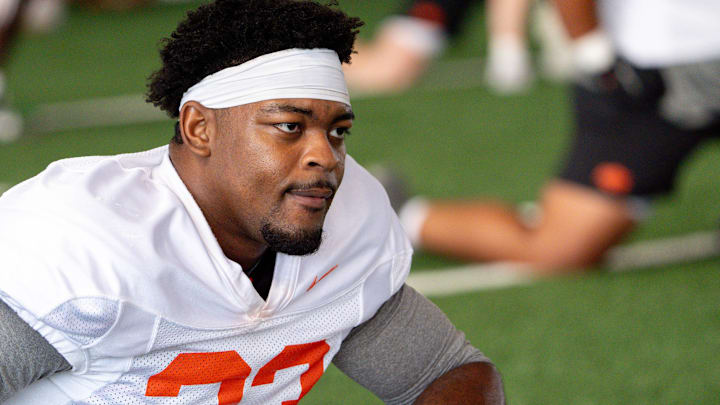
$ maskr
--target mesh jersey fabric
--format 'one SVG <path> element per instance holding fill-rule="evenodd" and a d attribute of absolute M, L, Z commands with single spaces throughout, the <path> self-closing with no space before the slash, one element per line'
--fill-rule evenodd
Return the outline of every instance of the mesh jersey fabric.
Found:
<path fill-rule="evenodd" d="M 52 163 L 44 172 L 6 192 L 0 199 L 0 252 L 9 271 L 0 272 L 0 296 L 67 359 L 73 369 L 36 382 L 7 403 L 77 403 L 98 404 L 133 403 L 292 403 L 304 395 L 326 368 L 351 329 L 369 319 L 386 300 L 402 286 L 410 266 L 411 249 L 380 184 L 348 155 L 344 178 L 326 218 L 324 242 L 316 254 L 301 257 L 278 254 L 270 295 L 263 301 L 239 266 L 224 256 L 200 210 L 172 166 L 166 146 L 137 154 L 69 159 Z"/>

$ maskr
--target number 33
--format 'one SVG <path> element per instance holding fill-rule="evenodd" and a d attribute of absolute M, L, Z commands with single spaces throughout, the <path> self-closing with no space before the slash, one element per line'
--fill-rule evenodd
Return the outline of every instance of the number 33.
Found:
<path fill-rule="evenodd" d="M 153 397 L 177 397 L 182 385 L 195 385 L 221 383 L 218 394 L 219 405 L 237 404 L 242 400 L 245 381 L 251 372 L 251 368 L 236 351 L 226 351 L 224 352 L 194 353 L 181 353 L 161 372 L 149 378 L 145 395 Z M 261 368 L 253 380 L 251 387 L 273 383 L 276 371 L 308 363 L 309 367 L 300 377 L 301 393 L 297 399 L 282 402 L 282 405 L 295 405 L 307 394 L 323 373 L 323 357 L 331 347 L 324 341 L 299 345 L 288 345 L 276 356 Z"/>

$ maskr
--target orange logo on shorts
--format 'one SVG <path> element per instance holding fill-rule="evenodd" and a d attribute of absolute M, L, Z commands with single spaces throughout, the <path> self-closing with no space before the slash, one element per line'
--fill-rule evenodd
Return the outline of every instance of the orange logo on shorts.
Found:
<path fill-rule="evenodd" d="M 446 22 L 446 15 L 443 8 L 433 2 L 427 1 L 421 1 L 416 3 L 408 13 L 410 16 L 425 20 L 440 25 L 444 25 Z"/>
<path fill-rule="evenodd" d="M 627 194 L 634 188 L 634 181 L 632 172 L 625 166 L 619 163 L 613 162 L 606 162 L 600 164 L 595 167 L 591 175 L 593 183 L 601 190 L 615 194 Z"/>

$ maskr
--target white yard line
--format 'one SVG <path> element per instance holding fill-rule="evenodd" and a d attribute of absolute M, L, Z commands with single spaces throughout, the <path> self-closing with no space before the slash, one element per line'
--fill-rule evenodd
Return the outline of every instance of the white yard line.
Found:
<path fill-rule="evenodd" d="M 638 242 L 614 248 L 606 256 L 605 265 L 613 272 L 633 271 L 658 266 L 688 262 L 720 256 L 720 231 L 707 231 L 661 239 Z M 509 263 L 491 263 L 465 266 L 435 271 L 413 272 L 408 278 L 408 284 L 428 296 L 444 296 L 475 291 L 508 287 L 528 284 L 533 282 L 533 278 L 523 273 L 520 265 Z"/>
<path fill-rule="evenodd" d="M 58 131 L 92 127 L 124 125 L 161 121 L 169 119 L 162 111 L 145 102 L 143 96 L 139 94 L 82 100 L 78 101 L 53 103 L 40 105 L 35 109 L 27 120 L 28 124 L 28 131 L 32 133 L 49 133 Z"/>
<path fill-rule="evenodd" d="M 434 271 L 414 272 L 409 275 L 407 283 L 426 296 L 444 296 L 489 289 L 495 289 L 532 283 L 532 278 L 520 272 L 519 266 L 508 263 L 490 263 L 486 264 L 470 265 Z"/>
<path fill-rule="evenodd" d="M 720 229 L 717 230 L 693 233 L 671 237 L 635 243 L 617 247 L 611 250 L 606 256 L 605 263 L 611 271 L 619 272 L 677 263 L 695 261 L 720 256 Z"/>

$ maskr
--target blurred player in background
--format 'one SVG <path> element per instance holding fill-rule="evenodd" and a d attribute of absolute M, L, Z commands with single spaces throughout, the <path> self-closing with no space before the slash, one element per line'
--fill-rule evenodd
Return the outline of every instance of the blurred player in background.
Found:
<path fill-rule="evenodd" d="M 514 261 L 527 263 L 542 273 L 581 268 L 596 262 L 644 217 L 651 197 L 671 192 L 678 167 L 698 145 L 720 134 L 720 2 L 701 0 L 600 0 L 596 3 L 590 0 L 556 0 L 573 42 L 572 56 L 578 73 L 573 91 L 576 131 L 563 171 L 543 189 L 539 204 L 539 216 L 528 220 L 506 204 L 483 201 L 451 202 L 431 202 L 420 199 L 410 200 L 400 211 L 401 221 L 416 245 L 430 251 L 472 261 Z"/>
<path fill-rule="evenodd" d="M 7 59 L 10 47 L 19 28 L 23 10 L 27 7 L 25 3 L 18 0 L 0 0 L 0 66 L 4 65 Z M 17 139 L 22 132 L 23 124 L 22 119 L 19 114 L 10 107 L 7 99 L 6 82 L 6 78 L 4 72 L 0 69 L 0 142 L 8 142 Z"/>
<path fill-rule="evenodd" d="M 457 36 L 463 23 L 470 17 L 469 8 L 476 2 L 472 0 L 414 0 L 404 14 L 391 17 L 384 22 L 373 41 L 366 44 L 360 43 L 351 64 L 344 67 L 349 89 L 361 92 L 389 92 L 405 90 L 416 82 L 433 59 L 445 49 L 450 38 Z M 488 34 L 488 48 L 485 75 L 487 86 L 501 94 L 517 93 L 526 90 L 534 77 L 528 47 L 527 25 L 528 16 L 533 0 L 486 0 L 486 11 Z M 556 28 L 554 9 L 541 2 L 538 8 L 538 33 L 544 45 L 541 64 L 552 78 L 561 79 L 567 76 L 564 50 L 567 42 L 562 31 Z"/>
<path fill-rule="evenodd" d="M 238 403 L 295 404 L 312 388 L 332 361 L 346 374 L 390 404 L 504 404 L 502 384 L 494 365 L 465 339 L 437 307 L 405 284 L 413 252 L 380 184 L 346 153 L 345 140 L 354 118 L 340 64 L 349 60 L 361 20 L 315 2 L 291 0 L 217 0 L 189 13 L 162 46 L 162 67 L 150 77 L 148 100 L 177 120 L 171 144 L 148 151 L 125 155 L 68 159 L 51 164 L 46 171 L 2 194 L 0 206 L 0 400 L 11 404 L 124 403 L 187 404 Z"/>
<path fill-rule="evenodd" d="M 7 0 L 0 0 L 0 67 L 6 64 L 17 35 L 20 31 L 46 34 L 51 32 L 64 22 L 67 12 L 67 3 L 75 3 L 81 6 L 97 11 L 125 11 L 147 4 L 152 0 Z M 12 109 L 7 93 L 6 78 L 4 72 L 0 68 L 0 143 L 13 141 L 22 135 L 24 125 L 23 120 L 19 113 Z"/>

